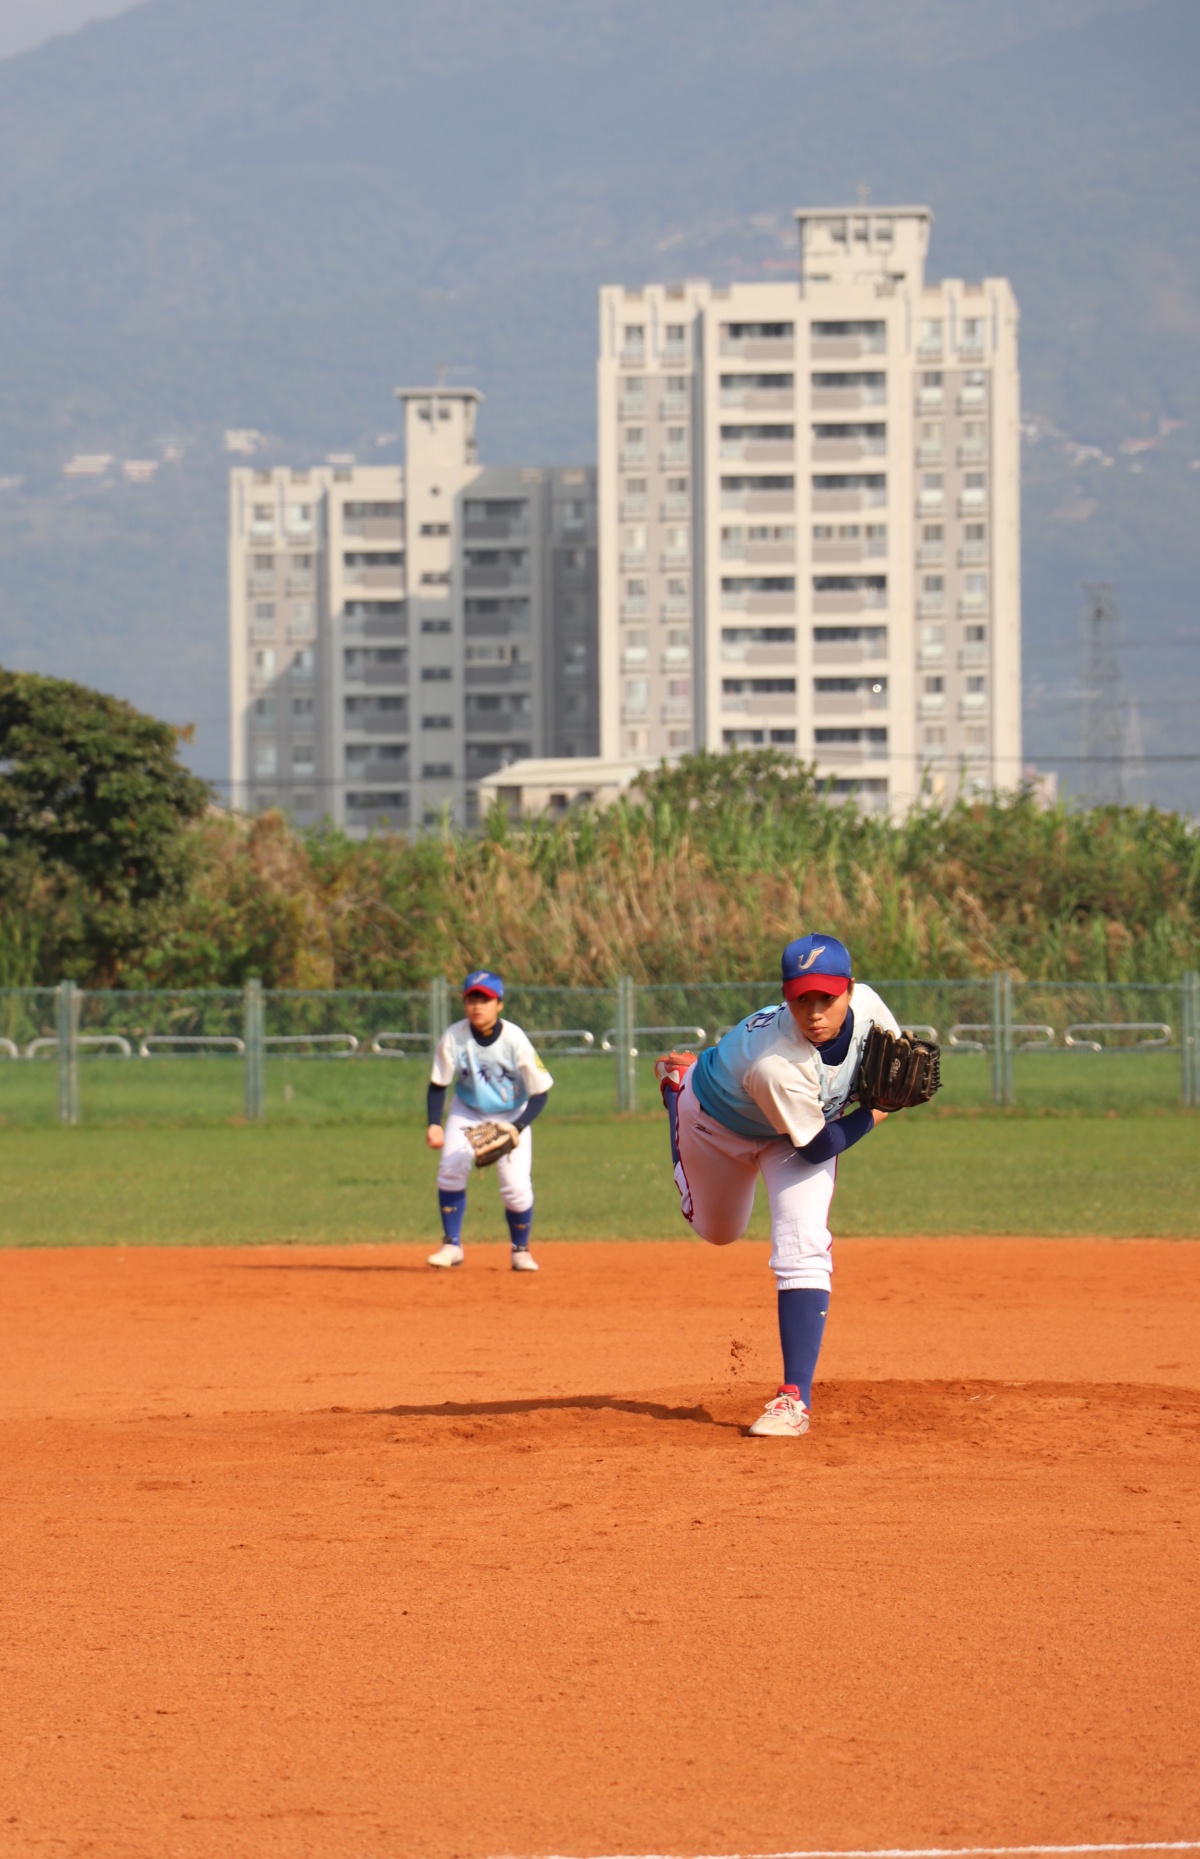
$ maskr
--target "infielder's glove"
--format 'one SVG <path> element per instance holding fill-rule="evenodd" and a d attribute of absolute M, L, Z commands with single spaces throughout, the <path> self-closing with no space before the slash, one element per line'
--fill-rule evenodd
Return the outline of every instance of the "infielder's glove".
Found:
<path fill-rule="evenodd" d="M 488 1167 L 513 1150 L 519 1142 L 520 1132 L 511 1124 L 493 1121 L 486 1121 L 468 1126 L 466 1136 L 475 1154 L 475 1166 L 480 1169 Z"/>
<path fill-rule="evenodd" d="M 865 1042 L 853 1091 L 862 1106 L 890 1113 L 931 1100 L 940 1087 L 940 1048 L 906 1031 L 896 1035 L 873 1023 Z"/>

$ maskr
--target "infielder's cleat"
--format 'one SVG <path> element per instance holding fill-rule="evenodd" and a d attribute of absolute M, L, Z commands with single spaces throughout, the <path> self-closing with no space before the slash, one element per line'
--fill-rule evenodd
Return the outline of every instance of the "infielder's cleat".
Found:
<path fill-rule="evenodd" d="M 753 1436 L 771 1436 L 800 1437 L 809 1431 L 810 1415 L 809 1409 L 799 1397 L 799 1389 L 784 1385 L 767 1405 L 764 1412 L 748 1431 Z"/>
<path fill-rule="evenodd" d="M 540 1268 L 532 1258 L 528 1248 L 512 1248 L 511 1261 L 513 1271 L 522 1272 L 537 1272 Z"/>
<path fill-rule="evenodd" d="M 433 1254 L 428 1257 L 428 1265 L 439 1268 L 448 1268 L 460 1266 L 464 1258 L 464 1250 L 460 1244 L 448 1240 Z"/>
<path fill-rule="evenodd" d="M 690 1051 L 684 1050 L 671 1052 L 655 1061 L 654 1072 L 664 1098 L 667 1090 L 679 1091 L 682 1087 L 687 1069 L 696 1062 L 697 1055 Z"/>

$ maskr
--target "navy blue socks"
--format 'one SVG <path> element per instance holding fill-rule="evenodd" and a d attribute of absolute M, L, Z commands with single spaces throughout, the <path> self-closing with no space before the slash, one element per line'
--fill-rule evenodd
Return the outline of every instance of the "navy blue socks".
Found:
<path fill-rule="evenodd" d="M 829 1293 L 825 1290 L 796 1289 L 778 1291 L 778 1317 L 784 1367 L 784 1383 L 798 1388 L 806 1407 L 811 1404 L 812 1383 L 821 1346 L 829 1304 Z"/>
<path fill-rule="evenodd" d="M 527 1209 L 517 1213 L 506 1209 L 506 1216 L 511 1238 L 512 1247 L 519 1250 L 528 1249 L 533 1217 L 533 1209 L 532 1205 Z"/>
<path fill-rule="evenodd" d="M 461 1243 L 461 1236 L 467 1201 L 466 1189 L 454 1190 L 438 1188 L 439 1206 L 444 1236 L 451 1243 Z"/>

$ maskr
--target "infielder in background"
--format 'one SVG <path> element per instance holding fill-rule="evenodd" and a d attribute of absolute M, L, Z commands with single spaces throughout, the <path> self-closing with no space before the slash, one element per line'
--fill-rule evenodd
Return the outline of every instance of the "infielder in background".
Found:
<path fill-rule="evenodd" d="M 537 1272 L 529 1247 L 533 1213 L 531 1124 L 544 1107 L 553 1082 L 524 1030 L 500 1017 L 505 985 L 498 973 L 476 969 L 463 982 L 465 1018 L 448 1027 L 436 1049 L 427 1096 L 427 1145 L 441 1152 L 437 1181 L 444 1243 L 427 1261 L 436 1268 L 456 1267 L 463 1263 L 462 1232 L 470 1170 L 494 1162 L 511 1237 L 513 1270 Z M 453 1083 L 455 1091 L 445 1129 L 442 1124 L 447 1090 Z"/>
<path fill-rule="evenodd" d="M 784 1382 L 750 1431 L 754 1435 L 802 1436 L 809 1428 L 811 1389 L 828 1310 L 832 1265 L 828 1214 L 835 1184 L 837 1157 L 881 1122 L 886 1112 L 860 1107 L 845 1115 L 872 1023 L 897 1034 L 898 1024 L 880 997 L 864 985 L 854 986 L 849 951 L 832 936 L 811 934 L 790 943 L 782 953 L 783 1003 L 750 1015 L 699 1056 L 675 1051 L 655 1065 L 670 1122 L 671 1148 L 684 1217 L 711 1244 L 727 1245 L 746 1232 L 759 1174 L 766 1182 L 771 1218 L 771 1266 L 776 1274 Z"/>

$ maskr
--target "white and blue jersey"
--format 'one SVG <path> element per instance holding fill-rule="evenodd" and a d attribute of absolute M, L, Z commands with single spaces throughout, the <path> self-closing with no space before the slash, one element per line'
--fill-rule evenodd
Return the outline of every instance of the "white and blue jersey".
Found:
<path fill-rule="evenodd" d="M 431 1069 L 431 1082 L 436 1086 L 454 1086 L 458 1101 L 475 1114 L 510 1121 L 522 1111 L 529 1099 L 548 1092 L 554 1084 L 525 1031 L 502 1019 L 498 1037 L 482 1045 L 475 1037 L 467 1019 L 450 1025 L 439 1042 Z"/>
<path fill-rule="evenodd" d="M 856 984 L 848 1017 L 854 1021 L 844 1054 L 842 1034 L 830 1045 L 840 1054 L 837 1062 L 827 1063 L 818 1049 L 802 1034 L 786 1004 L 764 1008 L 729 1030 L 716 1046 L 704 1049 L 691 1072 L 692 1086 L 702 1111 L 732 1132 L 760 1141 L 786 1135 L 798 1149 L 806 1147 L 828 1123 L 841 1115 L 850 1096 L 865 1042 L 872 1023 L 898 1033 L 897 1021 L 878 995 L 864 984 Z"/>

